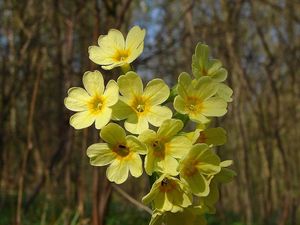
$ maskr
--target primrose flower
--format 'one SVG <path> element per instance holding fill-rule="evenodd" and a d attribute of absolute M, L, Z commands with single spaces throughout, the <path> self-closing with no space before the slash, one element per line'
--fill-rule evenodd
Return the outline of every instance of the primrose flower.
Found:
<path fill-rule="evenodd" d="M 195 144 L 192 148 L 182 161 L 180 163 L 179 167 L 180 175 L 180 179 L 189 185 L 190 189 L 191 189 L 192 193 L 198 196 L 207 196 L 209 193 L 209 185 L 211 180 L 215 174 L 219 173 L 221 169 L 220 164 L 220 160 L 218 156 L 210 149 L 208 145 L 204 144 Z"/>
<path fill-rule="evenodd" d="M 126 136 L 124 129 L 118 125 L 114 123 L 110 123 L 101 130 L 100 134 L 101 138 L 107 143 L 97 143 L 90 146 L 87 150 L 87 154 L 90 159 L 91 165 L 96 166 L 102 166 L 109 165 L 106 172 L 107 177 L 109 180 L 118 184 L 125 182 L 128 176 L 129 170 L 132 176 L 137 177 L 141 176 L 143 171 L 142 166 L 142 162 L 141 158 L 139 154 L 146 154 L 146 149 L 145 145 L 140 142 L 136 137 L 130 135 Z"/>
<path fill-rule="evenodd" d="M 174 102 L 174 107 L 179 113 L 183 114 L 187 114 L 192 121 L 199 123 L 206 123 L 209 121 L 208 117 L 219 117 L 224 115 L 227 111 L 227 103 L 220 97 L 214 96 L 218 89 L 217 83 L 212 81 L 212 79 L 208 77 L 203 77 L 198 80 L 192 81 L 190 77 L 187 73 L 181 73 L 178 79 L 178 93 L 179 95 L 175 97 Z"/>
<path fill-rule="evenodd" d="M 231 97 L 233 93 L 232 89 L 223 83 L 219 83 L 225 81 L 227 77 L 227 70 L 222 67 L 222 63 L 219 60 L 215 59 L 210 59 L 209 57 L 210 51 L 208 46 L 204 44 L 198 43 L 195 50 L 195 54 L 192 57 L 192 72 L 196 79 L 198 79 L 204 76 L 208 76 L 212 78 L 215 82 L 218 82 L 218 88 L 217 95 L 222 98 L 227 102 L 231 102 L 232 98 Z"/>
<path fill-rule="evenodd" d="M 70 119 L 70 125 L 76 129 L 80 129 L 85 128 L 91 126 L 95 122 L 96 129 L 100 129 L 108 123 L 111 118 L 112 112 L 111 106 L 117 103 L 119 95 L 119 90 L 118 86 L 116 82 L 112 80 L 109 81 L 106 87 L 106 89 L 104 92 L 104 83 L 102 74 L 98 71 L 91 72 L 89 71 L 84 74 L 83 79 L 83 84 L 85 89 L 78 87 L 73 87 L 68 90 L 68 95 L 64 101 L 65 106 L 70 110 L 77 112 Z"/>
<path fill-rule="evenodd" d="M 149 225 L 201 225 L 207 225 L 206 220 L 204 214 L 205 213 L 205 209 L 201 206 L 190 206 L 186 208 L 185 208 L 181 211 L 175 213 L 169 212 L 161 212 L 158 210 L 154 210 L 151 220 Z"/>
<path fill-rule="evenodd" d="M 151 130 L 147 130 L 139 135 L 139 140 L 147 145 L 148 150 L 147 154 L 145 158 L 145 169 L 147 174 L 150 175 L 155 171 L 166 173 L 174 176 L 178 175 L 177 166 L 178 168 L 178 161 L 175 159 L 179 159 L 186 155 L 189 150 L 191 149 L 192 145 L 191 141 L 187 137 L 183 136 L 176 136 L 179 131 L 184 127 L 182 121 L 175 119 L 168 119 L 163 122 L 156 133 L 155 131 Z"/>
<path fill-rule="evenodd" d="M 156 180 L 152 187 L 150 191 L 142 200 L 144 204 L 148 204 L 152 202 L 155 209 L 163 212 L 168 211 L 175 213 L 191 205 L 192 203 L 192 195 L 184 184 L 178 179 L 165 174 L 163 174 L 160 178 Z"/>
<path fill-rule="evenodd" d="M 155 79 L 151 80 L 143 91 L 143 84 L 141 78 L 134 72 L 129 72 L 124 75 L 120 76 L 118 79 L 119 90 L 122 95 L 119 99 L 118 103 L 113 107 L 113 119 L 119 120 L 126 119 L 124 126 L 126 130 L 134 134 L 139 134 L 149 128 L 149 123 L 156 127 L 161 125 L 163 121 L 172 117 L 172 111 L 168 107 L 159 105 L 166 101 L 169 96 L 170 92 L 169 88 L 162 79 Z"/>
<path fill-rule="evenodd" d="M 133 26 L 129 32 L 125 41 L 124 37 L 120 31 L 115 29 L 110 29 L 107 35 L 101 35 L 98 40 L 98 46 L 90 46 L 88 51 L 89 53 L 89 58 L 95 63 L 101 65 L 103 69 L 108 70 L 113 69 L 113 68 L 130 64 L 133 61 L 142 53 L 144 45 L 144 39 L 146 31 L 137 26 Z"/>

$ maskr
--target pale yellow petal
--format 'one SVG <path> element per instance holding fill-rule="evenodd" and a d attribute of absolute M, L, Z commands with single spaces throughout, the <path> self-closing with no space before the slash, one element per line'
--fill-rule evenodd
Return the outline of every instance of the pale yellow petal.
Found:
<path fill-rule="evenodd" d="M 90 99 L 90 97 L 86 91 L 82 88 L 78 87 L 73 87 L 68 90 L 68 97 L 65 98 L 64 101 L 65 106 L 70 110 L 80 112 L 78 111 L 83 111 L 87 110 L 87 103 Z"/>
<path fill-rule="evenodd" d="M 131 133 L 135 134 L 139 134 L 148 129 L 149 127 L 148 121 L 147 118 L 148 117 L 142 116 L 137 117 L 137 116 L 133 114 L 132 113 L 126 121 L 125 121 L 124 125 L 125 129 Z"/>
<path fill-rule="evenodd" d="M 88 49 L 89 59 L 95 63 L 99 65 L 109 65 L 114 63 L 115 62 L 114 58 L 113 58 L 116 53 L 114 51 L 110 51 L 108 52 L 104 50 L 105 49 L 97 46 L 90 46 Z"/>
<path fill-rule="evenodd" d="M 145 29 L 141 29 L 139 26 L 135 26 L 131 28 L 126 38 L 126 49 L 133 50 L 138 48 L 142 45 L 143 45 L 144 40 L 146 32 Z"/>
<path fill-rule="evenodd" d="M 135 72 L 129 71 L 131 72 L 127 72 L 126 74 L 119 77 L 117 82 L 119 86 L 119 90 L 122 95 L 124 96 L 128 96 L 132 97 L 134 96 L 138 96 L 142 95 L 143 91 L 143 84 L 141 78 Z"/>
<path fill-rule="evenodd" d="M 147 152 L 147 148 L 145 144 L 141 142 L 138 138 L 132 135 L 128 135 L 126 138 L 126 142 L 128 147 L 130 150 L 130 151 L 139 153 L 140 154 L 146 154 Z"/>
<path fill-rule="evenodd" d="M 171 139 L 173 137 L 180 131 L 183 127 L 184 126 L 182 121 L 177 119 L 170 119 L 166 120 L 162 123 L 157 132 L 158 136 L 163 138 L 165 140 Z"/>
<path fill-rule="evenodd" d="M 213 97 L 203 102 L 202 114 L 206 116 L 223 116 L 227 111 L 227 104 L 222 98 L 218 97 Z"/>
<path fill-rule="evenodd" d="M 87 111 L 84 111 L 76 113 L 70 117 L 70 125 L 74 127 L 76 129 L 82 129 L 90 126 L 94 123 L 95 119 L 95 116 L 89 112 Z"/>
<path fill-rule="evenodd" d="M 84 86 L 88 93 L 92 96 L 98 95 L 99 96 L 103 94 L 104 88 L 104 82 L 102 74 L 98 71 L 96 71 L 96 70 L 92 72 L 90 71 L 85 72 L 83 76 L 83 82 Z"/>
<path fill-rule="evenodd" d="M 112 114 L 112 119 L 115 120 L 121 120 L 125 119 L 130 115 L 134 113 L 135 115 L 135 113 L 131 107 L 122 101 L 120 99 L 116 104 L 111 107 L 113 111 Z"/>
<path fill-rule="evenodd" d="M 107 106 L 111 106 L 116 104 L 118 100 L 119 96 L 119 89 L 117 84 L 114 80 L 110 80 L 107 85 L 104 94 L 104 98 L 105 96 Z"/>
<path fill-rule="evenodd" d="M 90 159 L 90 164 L 94 166 L 104 166 L 109 164 L 116 158 L 116 154 L 112 151 L 106 143 L 97 143 L 88 147 L 87 151 L 87 155 Z"/>
<path fill-rule="evenodd" d="M 109 181 L 114 182 L 117 184 L 120 184 L 125 182 L 128 177 L 129 167 L 128 168 L 128 163 L 124 160 L 115 159 L 112 164 L 107 168 L 106 175 Z"/>
<path fill-rule="evenodd" d="M 119 67 L 127 63 L 122 61 L 123 62 L 120 62 L 119 61 L 108 65 L 104 65 L 100 67 L 105 70 L 110 70 L 114 68 Z"/>
<path fill-rule="evenodd" d="M 186 104 L 184 100 L 181 96 L 176 96 L 174 100 L 174 101 L 173 105 L 176 111 L 182 114 L 187 114 L 186 108 Z"/>
<path fill-rule="evenodd" d="M 131 51 L 130 54 L 127 59 L 126 58 L 127 63 L 131 63 L 132 62 L 143 52 L 144 46 L 142 43 L 138 48 Z"/>
<path fill-rule="evenodd" d="M 178 165 L 179 165 L 178 161 L 174 158 L 168 155 L 166 155 L 164 159 L 160 161 L 157 162 L 157 165 L 160 171 L 166 174 L 173 175 L 171 176 L 176 176 L 180 173 L 177 170 Z"/>
<path fill-rule="evenodd" d="M 126 134 L 123 128 L 117 124 L 113 123 L 110 123 L 101 130 L 100 135 L 103 140 L 108 143 L 112 145 L 116 145 L 121 143 L 125 143 L 127 141 L 125 140 Z"/>
<path fill-rule="evenodd" d="M 101 111 L 102 112 L 98 115 L 97 115 L 96 119 L 95 124 L 96 129 L 101 129 L 110 121 L 112 112 L 112 109 L 108 107 L 104 107 Z"/>
<path fill-rule="evenodd" d="M 103 36 L 102 38 L 100 37 L 99 36 L 98 43 L 100 47 L 104 46 L 108 48 L 117 49 L 125 49 L 125 41 L 122 33 L 118 30 L 114 29 L 110 29 L 107 35 Z"/>
<path fill-rule="evenodd" d="M 164 106 L 152 106 L 147 114 L 148 121 L 153 125 L 156 126 L 156 127 L 161 125 L 163 121 L 164 121 L 171 118 L 172 116 L 172 112 L 168 107 Z"/>
<path fill-rule="evenodd" d="M 151 102 L 151 105 L 157 105 L 162 103 L 166 101 L 168 98 L 170 94 L 170 90 L 169 88 L 163 80 L 159 79 L 154 79 L 150 81 L 145 88 L 143 96 L 149 101 Z"/>
<path fill-rule="evenodd" d="M 183 136 L 178 136 L 174 138 L 167 144 L 168 153 L 169 155 L 175 158 L 181 158 L 185 156 L 189 151 L 192 147 L 192 145 L 191 141 L 187 138 Z"/>
<path fill-rule="evenodd" d="M 142 165 L 142 161 L 140 157 L 137 153 L 133 153 L 130 157 L 130 159 L 128 161 L 129 168 L 130 172 L 133 177 L 140 177 L 142 175 L 143 171 Z"/>

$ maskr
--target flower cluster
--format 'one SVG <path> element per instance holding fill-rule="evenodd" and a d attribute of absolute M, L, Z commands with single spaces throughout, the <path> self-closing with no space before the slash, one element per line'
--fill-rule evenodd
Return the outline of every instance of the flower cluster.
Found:
<path fill-rule="evenodd" d="M 211 128 L 210 125 L 214 117 L 221 117 L 227 113 L 227 104 L 232 101 L 232 90 L 224 82 L 227 76 L 227 72 L 219 60 L 211 59 L 208 46 L 200 43 L 196 46 L 195 53 L 192 58 L 192 76 L 185 72 L 181 73 L 178 78 L 178 82 L 171 90 L 162 79 L 154 78 L 144 86 L 140 75 L 134 72 L 130 64 L 142 53 L 144 44 L 145 30 L 135 25 L 129 32 L 125 40 L 121 32 L 112 28 L 107 35 L 101 35 L 98 40 L 98 46 L 90 46 L 89 51 L 89 58 L 106 70 L 120 67 L 122 72 L 117 81 L 109 80 L 105 87 L 103 76 L 100 71 L 89 71 L 84 74 L 82 80 L 84 88 L 78 87 L 70 88 L 65 99 L 65 106 L 76 113 L 70 117 L 70 125 L 77 129 L 87 128 L 95 122 L 95 128 L 100 130 L 100 137 L 103 142 L 93 144 L 87 148 L 87 154 L 90 159 L 90 164 L 94 166 L 107 166 L 106 174 L 109 181 L 120 184 L 126 181 L 130 173 L 134 177 L 140 177 L 143 173 L 143 168 L 148 176 L 153 180 L 150 192 L 143 198 L 143 202 L 152 206 L 153 213 L 150 225 L 194 225 L 206 224 L 204 214 L 216 212 L 214 206 L 218 199 L 218 189 L 220 184 L 230 181 L 236 173 L 226 167 L 232 165 L 230 160 L 222 161 L 212 148 L 226 143 L 226 132 L 222 127 Z"/>

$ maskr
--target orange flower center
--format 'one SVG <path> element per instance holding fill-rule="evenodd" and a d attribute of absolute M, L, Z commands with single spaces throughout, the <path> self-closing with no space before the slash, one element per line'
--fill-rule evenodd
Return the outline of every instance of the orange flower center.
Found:
<path fill-rule="evenodd" d="M 159 188 L 161 192 L 169 192 L 175 189 L 176 189 L 177 185 L 178 184 L 174 181 L 167 178 L 164 178 L 161 182 Z"/>
<path fill-rule="evenodd" d="M 104 100 L 102 96 L 99 96 L 97 95 L 93 97 L 88 103 L 88 107 L 89 111 L 93 114 L 99 114 L 101 111 L 104 105 Z"/>
<path fill-rule="evenodd" d="M 129 51 L 127 50 L 117 50 L 115 55 L 114 57 L 115 61 L 126 61 L 126 59 L 127 59 L 129 55 Z"/>
<path fill-rule="evenodd" d="M 148 111 L 148 107 L 149 108 L 147 104 L 146 103 L 146 102 L 142 96 L 136 96 L 133 101 L 131 105 L 134 110 L 139 114 L 141 114 L 146 113 L 144 112 Z"/>
<path fill-rule="evenodd" d="M 202 102 L 199 98 L 195 97 L 188 97 L 186 103 L 187 101 L 186 106 L 186 110 L 191 113 L 198 113 L 202 110 L 203 106 L 202 107 Z"/>
<path fill-rule="evenodd" d="M 165 144 L 160 140 L 154 140 L 151 144 L 151 148 L 152 146 L 154 156 L 158 157 L 159 158 L 164 158 L 165 156 Z"/>
<path fill-rule="evenodd" d="M 197 171 L 197 165 L 199 162 L 197 160 L 191 159 L 185 164 L 184 170 L 183 172 L 185 176 L 190 177 L 194 175 Z"/>
<path fill-rule="evenodd" d="M 121 144 L 117 145 L 114 149 L 113 147 L 113 151 L 119 156 L 122 157 L 126 157 L 130 152 L 129 148 L 124 144 Z"/>

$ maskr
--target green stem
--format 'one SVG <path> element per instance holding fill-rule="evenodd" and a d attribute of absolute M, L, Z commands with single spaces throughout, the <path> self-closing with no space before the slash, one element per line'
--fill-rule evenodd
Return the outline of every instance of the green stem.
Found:
<path fill-rule="evenodd" d="M 121 66 L 122 73 L 123 72 L 125 74 L 133 69 L 131 68 L 130 64 L 127 63 Z"/>

